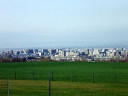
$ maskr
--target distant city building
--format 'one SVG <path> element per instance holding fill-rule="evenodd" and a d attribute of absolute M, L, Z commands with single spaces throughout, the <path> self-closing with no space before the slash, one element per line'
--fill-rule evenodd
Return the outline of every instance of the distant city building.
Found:
<path fill-rule="evenodd" d="M 50 49 L 50 55 L 51 55 L 55 56 L 56 52 L 56 49 L 52 49 L 51 51 Z"/>
<path fill-rule="evenodd" d="M 42 49 L 42 55 L 44 56 L 48 56 L 49 54 L 49 53 L 48 49 Z"/>
<path fill-rule="evenodd" d="M 65 57 L 66 56 L 66 52 L 62 50 L 59 50 L 59 56 L 61 57 Z"/>
<path fill-rule="evenodd" d="M 94 55 L 98 55 L 99 54 L 99 50 L 98 49 L 94 49 L 93 53 Z"/>
<path fill-rule="evenodd" d="M 81 49 L 73 48 L 75 49 L 68 48 L 66 49 L 42 49 L 42 51 L 41 51 L 37 49 L 33 49 L 23 50 L 25 49 L 19 50 L 0 50 L 0 58 L 6 59 L 7 58 L 11 58 L 9 59 L 16 58 L 25 58 L 26 60 L 30 60 L 30 57 L 32 57 L 31 61 L 32 60 L 34 59 L 39 60 L 39 58 L 51 58 L 52 60 L 61 61 L 78 61 L 76 60 L 81 61 L 103 61 L 118 60 L 118 61 L 120 60 L 124 61 L 122 60 L 128 60 L 128 48 L 103 48 L 103 49 L 101 48 L 97 49 L 99 48 L 94 49 L 96 48 L 88 49 Z"/>
<path fill-rule="evenodd" d="M 28 49 L 28 54 L 33 54 L 34 53 L 33 49 Z"/>
<path fill-rule="evenodd" d="M 34 52 L 37 53 L 38 53 L 38 49 L 35 49 Z"/>

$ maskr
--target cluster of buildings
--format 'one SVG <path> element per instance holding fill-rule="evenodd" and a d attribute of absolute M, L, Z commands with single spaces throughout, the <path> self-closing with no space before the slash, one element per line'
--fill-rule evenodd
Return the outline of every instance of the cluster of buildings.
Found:
<path fill-rule="evenodd" d="M 92 49 L 94 48 L 88 49 L 77 49 L 79 48 L 72 49 L 68 48 L 66 49 L 40 49 L 42 50 L 36 49 L 31 49 L 23 50 L 25 49 L 19 50 L 0 50 L 0 58 L 4 58 L 2 59 L 9 58 L 24 58 L 28 60 L 38 59 L 42 57 L 47 57 L 51 59 L 51 60 L 60 61 L 102 61 L 119 60 L 126 60 L 126 59 L 128 56 L 128 49 L 126 48 L 108 48 L 100 49 L 96 48 Z"/>

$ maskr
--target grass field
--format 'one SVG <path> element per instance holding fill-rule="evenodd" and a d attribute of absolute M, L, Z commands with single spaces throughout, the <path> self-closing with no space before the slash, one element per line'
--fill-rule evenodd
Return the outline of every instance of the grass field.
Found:
<path fill-rule="evenodd" d="M 72 82 L 58 81 L 52 81 L 51 84 L 51 96 L 128 96 L 128 85 L 124 84 L 105 83 L 94 83 L 78 82 Z M 10 96 L 49 96 L 48 81 L 44 80 L 35 80 L 37 81 L 31 80 L 10 80 Z M 0 80 L 0 82 L 4 82 L 7 80 Z M 6 96 L 8 95 L 4 93 L 4 95 L 0 95 L 1 96 Z M 0 92 L 4 91 L 5 93 L 5 90 L 0 91 Z"/>
<path fill-rule="evenodd" d="M 49 71 L 53 72 L 53 80 L 51 83 L 52 90 L 51 91 L 52 96 L 72 96 L 70 95 L 77 96 L 128 96 L 128 63 L 124 63 L 122 62 L 118 63 L 108 62 L 80 62 L 28 62 L 22 63 L 0 63 L 0 83 L 3 82 L 7 82 L 7 79 L 10 79 L 10 92 L 11 96 L 48 96 L 48 83 Z M 34 81 L 33 78 L 33 69 L 34 71 Z M 15 71 L 16 73 L 16 80 L 14 80 L 15 78 Z M 93 79 L 94 79 L 94 84 L 92 83 Z M 52 73 L 51 75 L 51 80 L 52 78 Z M 94 78 L 93 77 L 93 72 L 94 74 Z M 3 91 L 5 90 L 1 91 L 0 92 L 5 92 Z M 1 85 L 0 89 L 2 89 Z"/>

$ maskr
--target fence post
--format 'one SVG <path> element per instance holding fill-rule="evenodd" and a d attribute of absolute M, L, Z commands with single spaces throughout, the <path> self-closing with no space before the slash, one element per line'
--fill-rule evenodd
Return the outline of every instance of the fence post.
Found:
<path fill-rule="evenodd" d="M 92 81 L 94 84 L 94 72 L 92 75 Z"/>
<path fill-rule="evenodd" d="M 53 70 L 52 72 L 52 82 L 53 80 Z"/>
<path fill-rule="evenodd" d="M 16 79 L 16 70 L 15 72 L 15 81 Z"/>
<path fill-rule="evenodd" d="M 116 81 L 116 72 L 115 74 L 115 83 Z"/>
<path fill-rule="evenodd" d="M 34 69 L 33 71 L 33 81 L 34 79 Z"/>
<path fill-rule="evenodd" d="M 7 83 L 8 87 L 8 96 L 9 96 L 9 79 Z"/>
<path fill-rule="evenodd" d="M 50 71 L 49 73 L 49 96 L 51 96 L 51 91 L 50 80 Z"/>

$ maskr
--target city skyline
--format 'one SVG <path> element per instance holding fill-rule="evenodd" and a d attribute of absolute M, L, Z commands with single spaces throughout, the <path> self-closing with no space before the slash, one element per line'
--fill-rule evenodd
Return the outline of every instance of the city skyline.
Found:
<path fill-rule="evenodd" d="M 102 48 L 98 49 L 100 48 L 84 49 L 85 48 L 81 49 L 75 48 L 76 49 L 69 48 L 71 49 L 66 48 L 68 49 L 40 49 L 42 50 L 38 49 L 29 49 L 13 50 L 0 50 L 0 57 L 1 61 L 0 62 L 13 62 L 17 60 L 18 62 L 21 61 L 27 62 L 32 61 L 40 61 L 45 60 L 52 61 L 50 60 L 59 61 L 82 61 L 93 62 L 91 61 L 95 62 L 100 61 L 106 62 L 107 61 L 112 62 L 117 61 L 124 62 L 128 61 L 128 48 L 108 48 L 100 49 Z"/>
<path fill-rule="evenodd" d="M 0 0 L 0 27 L 0 48 L 55 48 L 63 48 L 76 47 L 81 48 L 79 47 L 92 48 L 105 48 L 120 47 L 118 48 L 124 47 L 128 48 L 128 43 L 127 45 L 128 39 L 127 37 L 128 33 L 128 11 L 127 13 L 128 5 L 127 7 L 128 1 L 126 0 L 105 0 L 107 1 L 99 0 L 69 0 L 60 0 L 62 1 L 56 0 L 55 1 L 49 0 L 46 1 L 42 0 L 29 0 L 25 1 L 25 0 L 20 1 L 14 0 Z"/>

